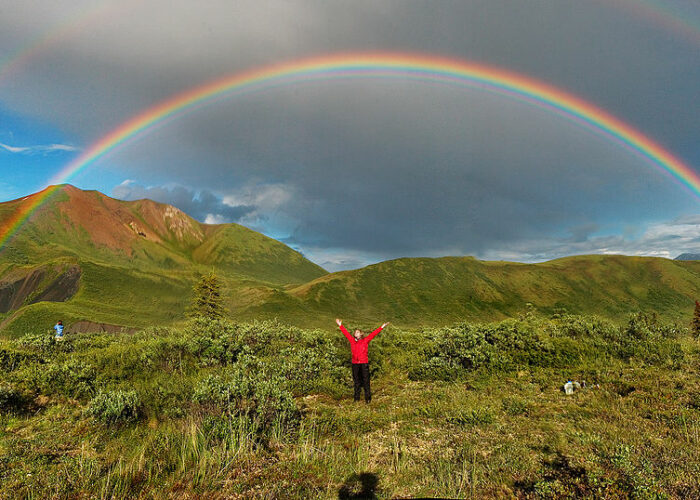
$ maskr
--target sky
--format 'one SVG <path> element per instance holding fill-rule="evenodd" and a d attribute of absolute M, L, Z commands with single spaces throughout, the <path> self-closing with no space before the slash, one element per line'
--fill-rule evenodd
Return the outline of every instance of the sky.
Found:
<path fill-rule="evenodd" d="M 673 257 L 685 252 L 700 253 L 700 197 L 649 160 L 605 136 L 539 106 L 483 89 L 404 78 L 366 77 L 289 81 L 248 92 L 226 95 L 150 127 L 62 181 L 124 200 L 147 198 L 172 204 L 204 223 L 239 223 L 286 243 L 329 271 L 355 268 L 389 259 L 420 256 L 471 255 L 481 259 L 537 262 L 575 254 L 608 253 Z M 302 58 L 350 53 L 406 53 L 491 66 L 546 83 L 606 111 L 662 146 L 694 171 L 700 173 L 700 8 L 696 0 L 594 0 L 274 1 L 0 1 L 0 202 L 41 190 L 81 154 L 131 118 L 165 100 L 219 78 Z"/>

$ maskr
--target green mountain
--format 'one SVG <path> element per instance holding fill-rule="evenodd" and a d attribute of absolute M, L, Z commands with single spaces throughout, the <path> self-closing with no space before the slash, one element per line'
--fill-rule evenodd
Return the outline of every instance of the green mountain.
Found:
<path fill-rule="evenodd" d="M 148 200 L 128 202 L 116 200 L 94 191 L 82 191 L 66 184 L 49 196 L 0 252 L 0 331 L 11 336 L 49 328 L 59 317 L 75 331 L 168 324 L 182 320 L 192 295 L 192 286 L 201 274 L 213 271 L 222 279 L 225 305 L 236 319 L 275 318 L 298 325 L 328 327 L 336 316 L 354 324 L 370 326 L 386 320 L 408 326 L 444 324 L 459 320 L 488 321 L 521 315 L 528 309 L 544 316 L 561 312 L 595 314 L 620 321 L 635 311 L 655 312 L 665 319 L 686 323 L 691 316 L 695 298 L 700 297 L 700 261 L 683 261 L 654 258 L 597 255 L 571 257 L 538 264 L 481 261 L 467 257 L 395 259 L 356 270 L 330 274 L 280 242 L 236 224 L 208 225 L 199 223 L 176 208 Z M 0 228 L 7 224 L 16 212 L 24 209 L 46 193 L 39 193 L 22 199 L 0 204 Z"/>
<path fill-rule="evenodd" d="M 337 316 L 371 324 L 387 320 L 402 324 L 440 324 L 461 320 L 490 321 L 523 314 L 528 310 L 547 315 L 563 312 L 593 314 L 623 321 L 629 314 L 640 310 L 657 313 L 665 319 L 687 323 L 692 315 L 695 298 L 700 297 L 700 262 L 684 262 L 658 258 L 592 255 L 565 258 L 538 264 L 523 264 L 507 262 L 486 262 L 467 257 L 423 258 L 401 259 L 384 262 L 357 270 L 328 274 L 290 290 L 286 297 L 278 297 L 279 309 L 284 303 L 288 309 L 294 303 L 310 317 Z M 273 302 L 258 306 L 262 312 L 274 309 Z"/>
<path fill-rule="evenodd" d="M 214 270 L 222 279 L 225 289 L 235 296 L 244 296 L 247 289 L 275 290 L 303 283 L 323 275 L 325 271 L 282 243 L 236 224 L 216 225 L 201 224 L 174 207 L 147 200 L 128 202 L 113 199 L 95 191 L 83 191 L 65 184 L 46 198 L 5 247 L 0 250 L 0 328 L 15 335 L 36 329 L 37 325 L 50 326 L 60 317 L 69 325 L 79 322 L 89 328 L 121 326 L 135 327 L 172 322 L 182 318 L 191 296 L 191 289 L 199 275 Z M 0 204 L 0 227 L 5 226 L 14 214 L 34 204 L 47 193 L 42 192 L 21 199 Z"/>

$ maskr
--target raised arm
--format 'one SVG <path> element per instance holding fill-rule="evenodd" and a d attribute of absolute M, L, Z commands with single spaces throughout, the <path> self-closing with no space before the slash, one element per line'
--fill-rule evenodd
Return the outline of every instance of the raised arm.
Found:
<path fill-rule="evenodd" d="M 367 339 L 368 343 L 370 341 L 380 332 L 390 323 L 387 322 L 375 330 L 367 336 Z"/>
<path fill-rule="evenodd" d="M 340 319 L 336 319 L 336 323 L 337 323 L 341 331 L 348 340 L 348 341 L 352 342 L 353 340 L 352 336 L 351 335 L 347 329 L 342 325 L 342 321 Z"/>

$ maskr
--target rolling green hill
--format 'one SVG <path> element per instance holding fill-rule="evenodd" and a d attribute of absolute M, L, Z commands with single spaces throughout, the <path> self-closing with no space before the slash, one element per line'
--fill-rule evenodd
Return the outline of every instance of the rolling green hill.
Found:
<path fill-rule="evenodd" d="M 303 326 L 329 326 L 335 317 L 368 327 L 384 320 L 407 326 L 439 325 L 461 320 L 490 321 L 521 315 L 528 309 L 544 316 L 561 312 L 594 314 L 620 321 L 635 311 L 655 312 L 668 321 L 689 322 L 695 298 L 700 297 L 700 261 L 675 261 L 657 258 L 594 255 L 571 257 L 538 264 L 481 261 L 468 257 L 395 259 L 352 271 L 329 273 L 280 242 L 236 224 L 203 225 L 173 207 L 148 200 L 130 202 L 118 201 L 95 191 L 82 191 L 66 184 L 50 196 L 0 252 L 0 332 L 12 336 L 49 328 L 60 316 L 68 325 L 79 324 L 86 328 L 141 327 L 156 324 L 169 324 L 182 320 L 191 296 L 191 289 L 200 274 L 214 271 L 223 283 L 225 305 L 236 319 L 276 318 Z M 0 204 L 0 228 L 24 203 L 32 203 L 39 194 Z"/>
<path fill-rule="evenodd" d="M 336 315 L 364 322 L 373 323 L 389 320 L 402 324 L 437 324 L 464 319 L 490 321 L 525 313 L 529 302 L 538 313 L 549 315 L 565 310 L 570 313 L 594 314 L 619 320 L 636 311 L 653 311 L 669 320 L 687 322 L 692 315 L 693 299 L 700 296 L 700 262 L 683 262 L 657 258 L 591 255 L 566 258 L 538 264 L 522 264 L 506 262 L 486 262 L 467 257 L 423 258 L 401 259 L 384 262 L 357 270 L 329 274 L 290 290 L 289 295 L 296 300 L 298 308 L 310 315 Z M 261 309 L 272 309 L 272 304 L 265 304 Z"/>

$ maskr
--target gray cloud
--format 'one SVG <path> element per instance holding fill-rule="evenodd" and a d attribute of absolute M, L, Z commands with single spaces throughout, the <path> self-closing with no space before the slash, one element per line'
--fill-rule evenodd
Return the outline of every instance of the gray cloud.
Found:
<path fill-rule="evenodd" d="M 568 228 L 569 235 L 560 237 L 550 236 L 510 241 L 473 255 L 484 260 L 501 260 L 533 263 L 546 261 L 573 255 L 608 254 L 660 257 L 672 259 L 683 253 L 700 253 L 700 214 L 682 216 L 672 220 L 652 223 L 642 228 L 638 228 L 627 235 L 614 234 L 610 235 L 597 234 L 601 228 L 591 225 Z M 307 257 L 331 272 L 358 268 L 381 261 L 399 257 L 437 257 L 451 255 L 463 255 L 461 251 L 448 248 L 437 249 L 431 252 L 398 254 L 389 252 L 373 252 L 343 248 L 318 247 L 307 245 L 301 245 L 293 237 L 283 241 L 303 253 Z"/>
<path fill-rule="evenodd" d="M 572 255 L 591 254 L 617 254 L 674 258 L 683 253 L 700 253 L 700 214 L 682 216 L 670 221 L 651 223 L 637 236 L 609 235 L 589 235 L 583 239 L 573 238 L 548 238 L 544 240 L 517 241 L 509 250 L 490 250 L 481 257 L 494 260 L 520 260 L 534 262 Z"/>
<path fill-rule="evenodd" d="M 136 111 L 171 94 L 219 76 L 263 64 L 313 54 L 352 50 L 395 50 L 431 52 L 482 61 L 529 74 L 571 90 L 632 121 L 649 124 L 649 134 L 668 139 L 671 146 L 678 140 L 678 130 L 686 130 L 686 140 L 697 136 L 696 107 L 687 105 L 696 94 L 699 71 L 697 45 L 628 11 L 600 2 L 578 2 L 571 0 L 440 2 L 439 6 L 427 1 L 346 2 L 294 0 L 260 2 L 219 0 L 203 3 L 147 1 L 108 4 L 104 11 L 98 10 L 80 24 L 89 3 L 75 2 L 51 6 L 43 2 L 24 2 L 4 11 L 0 25 L 4 47 L 12 51 L 58 24 L 67 34 L 41 50 L 0 88 L 0 98 L 10 107 L 54 119 L 64 127 L 69 126 L 88 140 L 118 124 Z M 52 106 L 45 106 L 45 96 L 52 96 Z M 75 113 L 75 109 L 90 109 L 91 113 Z M 699 16 L 698 7 L 686 14 Z M 681 140 L 675 150 L 685 149 Z"/>
<path fill-rule="evenodd" d="M 139 142 L 122 158 L 129 176 L 138 176 L 143 169 L 153 174 L 152 159 L 158 156 L 170 175 L 183 184 L 203 186 L 223 197 L 239 194 L 236 202 L 257 207 L 243 223 L 276 237 L 291 237 L 301 248 L 336 249 L 390 257 L 449 254 L 478 254 L 516 242 L 548 239 L 553 233 L 570 232 L 580 241 L 598 227 L 615 223 L 639 224 L 650 218 L 668 217 L 693 206 L 693 200 L 653 168 L 612 143 L 541 112 L 533 114 L 527 106 L 480 95 L 477 91 L 445 91 L 420 84 L 388 87 L 384 82 L 369 83 L 358 89 L 350 84 L 327 90 L 311 87 L 286 90 L 274 96 L 258 95 L 241 102 L 222 103 L 213 114 L 222 126 L 212 130 L 205 125 L 212 115 L 192 117 L 157 132 L 148 143 Z M 267 184 L 274 184 L 293 196 L 267 210 L 251 199 Z M 181 137 L 195 137 L 209 148 L 207 168 L 191 168 L 199 162 L 196 153 L 177 140 Z M 364 104 L 348 108 L 346 101 Z M 248 190 L 245 199 L 240 197 L 241 190 Z"/>
<path fill-rule="evenodd" d="M 113 188 L 112 194 L 117 198 L 125 200 L 135 200 L 147 198 L 164 203 L 170 204 L 182 210 L 189 215 L 202 222 L 213 223 L 225 223 L 236 222 L 254 210 L 254 207 L 246 205 L 232 205 L 225 203 L 208 190 L 194 191 L 181 186 L 163 187 L 164 186 L 145 187 L 133 181 L 128 180 Z"/>

